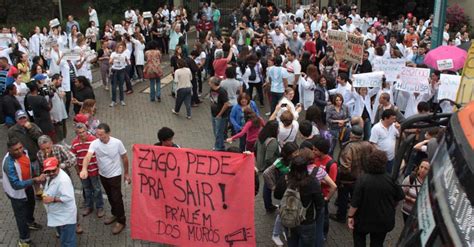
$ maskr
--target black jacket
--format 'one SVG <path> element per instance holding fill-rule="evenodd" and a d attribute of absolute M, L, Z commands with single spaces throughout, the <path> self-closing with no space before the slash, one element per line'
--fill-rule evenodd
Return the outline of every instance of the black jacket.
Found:
<path fill-rule="evenodd" d="M 320 108 L 321 112 L 321 113 L 325 111 L 324 110 L 327 104 L 325 93 L 327 90 L 319 85 L 317 83 L 314 91 L 314 102 L 313 104 Z"/>

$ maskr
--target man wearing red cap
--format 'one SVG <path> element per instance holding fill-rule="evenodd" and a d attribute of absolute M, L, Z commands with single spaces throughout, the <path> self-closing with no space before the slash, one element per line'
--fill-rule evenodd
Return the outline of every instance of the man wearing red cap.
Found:
<path fill-rule="evenodd" d="M 42 175 L 32 178 L 33 170 L 28 155 L 19 139 L 15 138 L 12 138 L 7 142 L 8 152 L 2 162 L 3 188 L 11 202 L 20 237 L 19 244 L 20 247 L 25 247 L 30 246 L 31 242 L 30 235 L 30 230 L 38 230 L 42 226 L 36 223 L 33 217 L 35 205 L 34 193 L 32 185 L 36 183 L 38 184 L 44 181 L 45 177 L 46 176 Z"/>
<path fill-rule="evenodd" d="M 43 198 L 43 202 L 45 205 L 47 213 L 48 227 L 55 227 L 59 235 L 61 246 L 76 247 L 76 235 L 77 211 L 74 194 L 74 190 L 72 182 L 70 178 L 59 166 L 58 158 L 52 157 L 45 159 L 43 167 L 43 172 L 47 177 L 44 190 Z"/>

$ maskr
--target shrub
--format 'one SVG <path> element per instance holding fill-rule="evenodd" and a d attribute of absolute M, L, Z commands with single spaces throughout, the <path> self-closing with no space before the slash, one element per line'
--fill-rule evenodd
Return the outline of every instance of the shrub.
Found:
<path fill-rule="evenodd" d="M 463 8 L 456 3 L 456 4 L 453 5 L 448 7 L 446 13 L 446 23 L 450 24 L 450 31 L 454 33 L 458 32 L 461 28 L 462 26 L 467 24 L 468 26 L 468 30 L 470 30 L 470 18 L 465 12 Z"/>

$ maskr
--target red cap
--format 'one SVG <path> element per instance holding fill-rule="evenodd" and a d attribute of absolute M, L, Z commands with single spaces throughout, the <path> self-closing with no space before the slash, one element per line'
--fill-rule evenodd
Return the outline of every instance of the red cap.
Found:
<path fill-rule="evenodd" d="M 44 159 L 43 167 L 43 171 L 54 170 L 58 167 L 59 162 L 57 158 L 56 157 L 52 157 L 45 160 Z"/>
<path fill-rule="evenodd" d="M 87 124 L 88 120 L 88 116 L 87 116 L 84 114 L 77 114 L 74 118 L 74 122 L 78 123 L 82 123 Z"/>

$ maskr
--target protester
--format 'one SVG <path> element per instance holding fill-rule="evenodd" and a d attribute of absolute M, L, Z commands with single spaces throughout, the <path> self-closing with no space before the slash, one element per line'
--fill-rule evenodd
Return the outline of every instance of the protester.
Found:
<path fill-rule="evenodd" d="M 210 87 L 210 92 L 211 110 L 213 131 L 215 139 L 214 150 L 221 151 L 225 149 L 224 142 L 225 139 L 224 134 L 225 128 L 227 127 L 229 112 L 229 108 L 231 107 L 231 103 L 229 101 L 228 95 L 225 89 L 220 86 L 221 81 L 216 77 L 211 77 L 208 82 Z"/>
<path fill-rule="evenodd" d="M 413 173 L 406 177 L 405 178 L 402 183 L 402 188 L 405 194 L 405 195 L 401 210 L 403 214 L 403 218 L 405 223 L 406 223 L 415 205 L 418 194 L 425 179 L 430 169 L 430 165 L 429 161 L 425 158 L 420 164 Z"/>
<path fill-rule="evenodd" d="M 353 232 L 354 246 L 366 246 L 366 235 L 369 234 L 371 239 L 370 240 L 372 246 L 383 246 L 384 241 L 387 233 L 393 229 L 395 224 L 395 209 L 396 203 L 404 198 L 404 193 L 400 186 L 395 184 L 391 178 L 386 172 L 387 156 L 383 151 L 375 150 L 368 156 L 367 164 L 365 172 L 356 182 L 350 208 L 348 214 L 348 226 Z M 369 191 L 372 193 L 365 193 Z"/>
<path fill-rule="evenodd" d="M 371 136 L 369 141 L 377 146 L 378 149 L 383 151 L 386 153 L 387 157 L 386 171 L 391 174 L 392 170 L 393 162 L 395 157 L 395 153 L 396 141 L 400 134 L 400 124 L 396 122 L 396 114 L 394 110 L 388 109 L 382 113 L 381 121 L 374 125 L 371 131 Z"/>
<path fill-rule="evenodd" d="M 121 189 L 122 181 L 122 174 L 125 182 L 130 183 L 128 159 L 126 150 L 121 141 L 115 138 L 110 136 L 111 129 L 107 124 L 101 123 L 97 128 L 96 133 L 97 139 L 92 142 L 84 159 L 80 176 L 81 179 L 87 179 L 88 175 L 88 168 L 95 152 L 99 171 L 100 179 L 109 200 L 112 211 L 112 216 L 105 219 L 104 224 L 109 225 L 116 222 L 112 230 L 113 235 L 118 234 L 125 228 L 126 222 L 124 206 Z"/>
<path fill-rule="evenodd" d="M 77 211 L 74 193 L 74 188 L 70 178 L 60 167 L 60 162 L 54 157 L 44 160 L 43 172 L 47 177 L 42 200 L 45 205 L 47 211 L 48 225 L 50 227 L 55 227 L 57 232 L 59 233 L 60 245 L 63 246 L 70 246 L 72 247 L 77 246 L 76 239 L 76 222 Z"/>
<path fill-rule="evenodd" d="M 84 195 L 85 203 L 86 207 L 82 213 L 81 213 L 84 217 L 92 213 L 95 205 L 97 218 L 102 218 L 105 214 L 103 207 L 104 205 L 99 177 L 97 161 L 94 153 L 87 168 L 88 176 L 86 179 L 81 179 Z M 83 160 L 87 153 L 92 141 L 96 140 L 96 137 L 89 133 L 86 125 L 82 123 L 77 123 L 74 127 L 76 135 L 71 144 L 71 151 L 75 156 L 78 163 L 74 166 L 78 174 L 82 171 Z"/>
<path fill-rule="evenodd" d="M 32 246 L 32 241 L 30 238 L 30 230 L 38 230 L 42 228 L 41 224 L 36 223 L 34 217 L 35 201 L 33 188 L 33 184 L 39 184 L 45 181 L 45 174 L 33 178 L 34 171 L 34 166 L 31 165 L 28 155 L 19 139 L 12 138 L 7 142 L 8 152 L 3 160 L 2 165 L 3 188 L 11 202 L 19 234 L 19 240 L 18 245 L 24 247 Z"/>
<path fill-rule="evenodd" d="M 185 104 L 187 114 L 186 118 L 191 120 L 191 108 L 192 86 L 192 75 L 191 71 L 187 66 L 186 61 L 180 58 L 177 62 L 178 68 L 174 73 L 174 79 L 177 83 L 177 87 L 175 107 L 171 110 L 173 114 L 178 115 L 182 104 Z"/>
<path fill-rule="evenodd" d="M 174 131 L 170 128 L 166 127 L 163 127 L 158 131 L 157 136 L 159 142 L 158 142 L 153 145 L 157 146 L 161 146 L 170 147 L 180 148 L 180 146 L 179 146 L 173 142 L 174 135 L 175 135 Z"/>

